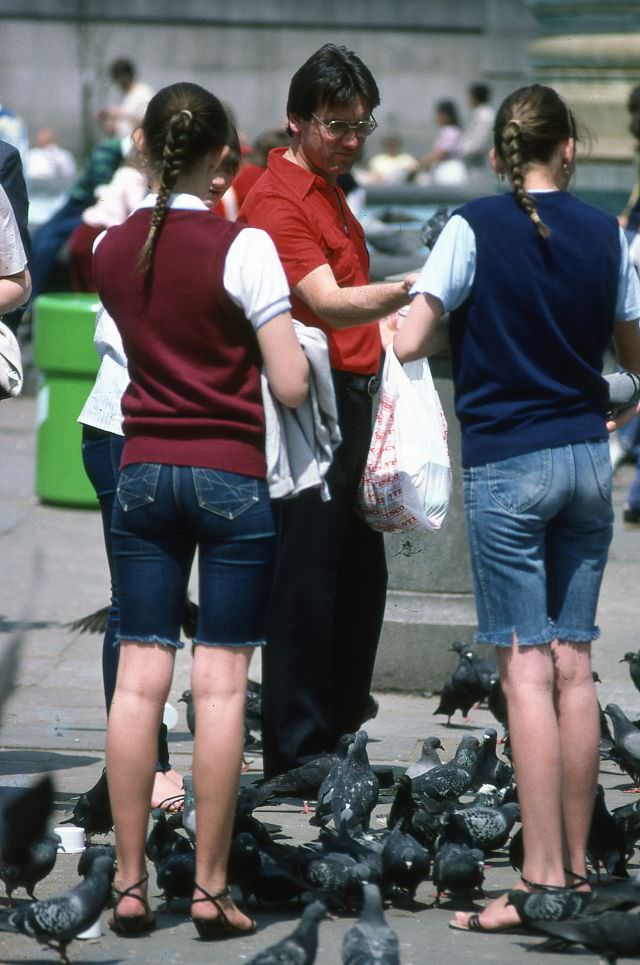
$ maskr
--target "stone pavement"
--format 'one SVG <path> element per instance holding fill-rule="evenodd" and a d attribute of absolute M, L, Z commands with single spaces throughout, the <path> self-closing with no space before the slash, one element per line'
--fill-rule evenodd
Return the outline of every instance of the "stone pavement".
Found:
<path fill-rule="evenodd" d="M 16 628 L 23 628 L 24 640 L 18 685 L 6 706 L 0 730 L 0 803 L 7 788 L 25 785 L 42 772 L 51 772 L 56 783 L 56 824 L 66 816 L 78 794 L 92 785 L 101 772 L 104 740 L 104 713 L 100 675 L 100 637 L 70 633 L 64 624 L 107 603 L 107 575 L 98 512 L 42 506 L 34 497 L 35 401 L 27 398 L 0 404 L 0 445 L 4 454 L 0 483 L 0 545 L 2 564 L 0 587 L 0 648 Z M 594 664 L 601 677 L 600 703 L 617 702 L 630 716 L 639 717 L 640 700 L 620 656 L 639 647 L 640 530 L 624 530 L 620 510 L 634 469 L 625 465 L 615 480 L 616 532 L 598 614 L 603 637 L 595 646 Z M 253 937 L 212 944 L 199 942 L 183 908 L 177 903 L 171 913 L 160 914 L 158 931 L 142 940 L 124 940 L 107 931 L 99 940 L 72 943 L 70 950 L 72 961 L 116 965 L 122 962 L 166 963 L 242 962 L 292 929 L 298 911 L 256 911 L 259 929 Z M 454 932 L 446 927 L 453 906 L 446 900 L 440 909 L 431 908 L 434 887 L 429 881 L 419 889 L 417 910 L 390 908 L 386 917 L 399 934 L 403 965 L 499 962 L 567 962 L 561 955 L 525 956 L 523 950 L 538 943 L 540 939 L 522 935 L 483 936 Z M 435 698 L 416 695 L 379 694 L 380 715 L 368 724 L 371 760 L 404 768 L 416 754 L 424 736 L 439 735 L 449 756 L 466 730 L 479 734 L 492 721 L 487 710 L 474 710 L 468 723 L 457 714 L 450 729 L 434 714 Z M 179 709 L 178 723 L 170 733 L 171 762 L 184 773 L 190 770 L 191 743 L 179 697 L 188 684 L 189 654 L 187 649 L 178 656 L 171 703 Z M 0 963 L 53 963 L 57 957 L 26 937 L 0 934 Z M 305 816 L 292 804 L 257 811 L 261 819 L 279 824 L 295 843 L 316 837 Z M 343 918 L 321 924 L 318 965 L 336 965 L 340 960 L 340 942 L 352 920 Z M 41 898 L 76 884 L 76 856 L 61 854 L 52 874 L 36 890 Z M 503 854 L 491 857 L 485 883 L 488 894 L 496 894 L 516 880 Z M 607 765 L 601 774 L 610 808 L 628 801 L 626 777 Z M 387 806 L 381 805 L 374 814 L 373 827 L 382 827 Z M 247 779 L 260 775 L 260 758 L 255 756 Z M 259 678 L 259 665 L 251 673 Z"/>

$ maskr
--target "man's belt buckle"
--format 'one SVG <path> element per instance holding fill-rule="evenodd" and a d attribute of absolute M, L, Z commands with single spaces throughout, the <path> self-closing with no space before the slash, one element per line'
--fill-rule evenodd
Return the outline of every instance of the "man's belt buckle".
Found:
<path fill-rule="evenodd" d="M 380 377 L 376 375 L 369 377 L 367 385 L 367 391 L 370 396 L 374 396 L 380 389 L 381 381 Z"/>

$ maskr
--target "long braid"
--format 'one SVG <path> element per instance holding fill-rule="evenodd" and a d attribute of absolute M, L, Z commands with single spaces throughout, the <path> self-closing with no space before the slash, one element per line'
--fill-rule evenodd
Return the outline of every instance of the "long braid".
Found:
<path fill-rule="evenodd" d="M 165 143 L 162 154 L 162 164 L 160 172 L 160 184 L 150 223 L 149 231 L 138 260 L 138 266 L 143 273 L 148 272 L 152 264 L 157 239 L 167 214 L 169 196 L 183 168 L 185 160 L 188 155 L 190 130 L 193 123 L 193 115 L 190 110 L 182 109 L 170 119 Z"/>
<path fill-rule="evenodd" d="M 521 143 L 522 131 L 520 122 L 516 119 L 511 119 L 504 127 L 501 141 L 502 153 L 518 204 L 533 222 L 542 238 L 549 238 L 550 230 L 541 219 L 531 195 L 525 190 L 524 183 L 522 148 Z"/>

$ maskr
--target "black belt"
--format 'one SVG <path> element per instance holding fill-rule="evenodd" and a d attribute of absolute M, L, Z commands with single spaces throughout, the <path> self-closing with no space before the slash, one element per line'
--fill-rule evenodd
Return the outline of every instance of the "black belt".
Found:
<path fill-rule="evenodd" d="M 377 393 L 380 387 L 381 380 L 378 375 L 362 375 L 339 370 L 333 370 L 333 377 L 338 377 L 340 381 L 359 391 L 365 392 L 372 397 Z"/>

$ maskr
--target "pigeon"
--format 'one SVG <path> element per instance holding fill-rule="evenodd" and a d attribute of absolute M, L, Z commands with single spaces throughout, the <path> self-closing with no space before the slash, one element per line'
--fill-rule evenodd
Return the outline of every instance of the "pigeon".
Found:
<path fill-rule="evenodd" d="M 146 841 L 145 854 L 155 865 L 170 853 L 184 853 L 193 849 L 189 840 L 171 825 L 166 812 L 162 808 L 157 808 L 152 812 L 153 824 Z"/>
<path fill-rule="evenodd" d="M 183 777 L 184 803 L 182 812 L 180 812 L 182 821 L 182 826 L 187 833 L 193 845 L 196 841 L 196 810 L 192 776 L 186 773 Z"/>
<path fill-rule="evenodd" d="M 449 218 L 449 214 L 448 209 L 444 206 L 439 206 L 436 210 L 423 225 L 420 231 L 420 236 L 423 244 L 431 250 Z"/>
<path fill-rule="evenodd" d="M 476 891 L 481 888 L 484 878 L 484 853 L 478 849 L 472 849 L 463 844 L 451 842 L 445 842 L 440 846 L 433 859 L 432 876 L 437 891 L 436 900 L 437 905 L 442 894 L 446 893 L 455 897 L 471 898 Z"/>
<path fill-rule="evenodd" d="M 403 774 L 398 781 L 396 792 L 388 817 L 388 826 L 391 828 L 399 826 L 402 831 L 413 836 L 419 843 L 428 848 L 432 848 L 443 829 L 447 812 L 450 806 L 447 802 L 438 802 L 426 796 L 419 804 L 415 799 L 412 792 L 412 780 Z"/>
<path fill-rule="evenodd" d="M 636 689 L 640 691 L 640 652 L 627 652 L 619 662 L 627 662 L 629 666 L 629 674 Z"/>
<path fill-rule="evenodd" d="M 475 778 L 476 784 L 490 784 L 499 789 L 509 787 L 513 780 L 513 771 L 510 765 L 498 758 L 496 753 L 497 739 L 497 732 L 494 727 L 485 728 L 481 746 Z"/>
<path fill-rule="evenodd" d="M 535 924 L 539 921 L 562 921 L 582 914 L 589 904 L 591 899 L 591 892 L 581 892 L 569 888 L 550 891 L 528 892 L 521 890 L 510 891 L 506 903 L 515 907 L 523 924 Z"/>
<path fill-rule="evenodd" d="M 248 739 L 251 730 L 261 730 L 261 689 L 260 684 L 248 680 L 245 705 L 245 744 L 249 743 Z M 191 689 L 185 689 L 178 701 L 186 704 L 186 715 L 187 725 L 191 735 L 195 736 L 196 719 L 194 702 Z"/>
<path fill-rule="evenodd" d="M 336 751 L 319 755 L 292 769 L 256 785 L 253 807 L 258 807 L 270 801 L 289 797 L 300 798 L 304 800 L 315 799 L 323 782 L 328 776 L 334 766 L 345 759 L 348 748 L 354 739 L 354 734 L 345 734 L 339 740 Z"/>
<path fill-rule="evenodd" d="M 452 674 L 448 677 L 443 686 L 438 707 L 434 710 L 434 715 L 447 714 L 447 726 L 450 725 L 451 717 L 457 710 L 461 710 L 465 718 L 474 704 L 485 697 L 485 690 L 482 685 L 482 681 L 473 661 L 466 651 L 460 654 L 458 665 Z"/>
<path fill-rule="evenodd" d="M 192 736 L 195 736 L 195 709 L 192 696 L 192 691 L 188 689 L 182 692 L 182 696 L 177 700 L 186 704 L 186 719 L 188 728 Z"/>
<path fill-rule="evenodd" d="M 499 676 L 497 673 L 491 677 L 489 684 L 489 691 L 487 699 L 488 708 L 497 721 L 506 728 L 508 724 L 507 705 L 506 698 L 500 680 Z"/>
<path fill-rule="evenodd" d="M 596 916 L 584 916 L 564 921 L 535 921 L 535 928 L 552 937 L 539 946 L 532 946 L 532 950 L 563 950 L 577 944 L 582 945 L 591 951 L 599 954 L 609 965 L 614 965 L 619 957 L 633 957 L 640 953 L 640 915 L 621 911 L 611 910 Z"/>
<path fill-rule="evenodd" d="M 354 741 L 348 747 L 346 759 L 334 767 L 320 788 L 316 813 L 310 822 L 321 826 L 333 819 L 334 826 L 338 831 L 344 823 L 348 829 L 359 827 L 368 828 L 371 814 L 378 801 L 379 791 L 379 782 L 369 762 L 366 747 L 368 736 L 365 730 L 357 731 Z"/>
<path fill-rule="evenodd" d="M 93 924 L 110 900 L 114 866 L 109 856 L 101 855 L 92 862 L 85 878 L 80 884 L 59 896 L 33 902 L 0 915 L 0 931 L 21 933 L 38 940 L 46 947 L 56 951 L 64 965 L 69 965 L 67 948 L 73 938 Z"/>
<path fill-rule="evenodd" d="M 415 901 L 415 896 L 418 886 L 429 877 L 430 865 L 430 855 L 428 850 L 411 835 L 404 832 L 398 826 L 393 828 L 386 839 L 382 853 L 383 871 L 383 882 L 393 888 L 407 892 L 411 901 Z"/>
<path fill-rule="evenodd" d="M 611 813 L 614 820 L 619 824 L 623 831 L 626 850 L 625 854 L 628 860 L 633 855 L 638 838 L 640 838 L 640 801 L 635 801 L 631 804 L 623 805 L 613 809 Z"/>
<path fill-rule="evenodd" d="M 98 856 L 108 856 L 112 861 L 115 868 L 116 858 L 116 850 L 113 845 L 91 844 L 82 851 L 79 858 L 77 868 L 77 873 L 79 877 L 85 877 L 88 872 L 91 865 Z"/>
<path fill-rule="evenodd" d="M 506 844 L 513 826 L 520 815 L 520 809 L 518 803 L 509 803 L 497 807 L 473 806 L 452 810 L 448 816 L 448 839 L 467 844 L 470 848 L 479 848 L 486 854 L 499 849 Z"/>
<path fill-rule="evenodd" d="M 640 732 L 628 718 L 617 704 L 609 703 L 605 708 L 605 712 L 611 719 L 614 731 L 614 746 L 613 751 L 619 764 L 629 775 L 636 785 L 640 777 Z"/>
<path fill-rule="evenodd" d="M 362 866 L 366 866 L 368 870 L 365 876 L 368 881 L 378 883 L 382 880 L 383 872 L 383 847 L 380 841 L 367 832 L 361 831 L 360 837 L 356 837 L 358 830 L 350 834 L 344 824 L 338 833 L 334 832 L 327 828 L 320 831 L 318 844 L 312 843 L 309 847 L 315 849 L 324 854 L 331 854 L 338 853 L 350 855 Z"/>
<path fill-rule="evenodd" d="M 420 776 L 436 766 L 442 763 L 437 753 L 437 748 L 444 749 L 441 741 L 436 737 L 429 737 L 423 742 L 421 755 L 419 759 L 408 766 L 405 773 L 409 778 L 414 779 Z"/>
<path fill-rule="evenodd" d="M 360 862 L 351 855 L 339 852 L 316 851 L 308 847 L 284 845 L 273 841 L 261 845 L 262 851 L 293 879 L 334 910 L 349 910 L 360 906 L 362 883 L 368 879 L 371 870 L 368 863 Z"/>
<path fill-rule="evenodd" d="M 31 847 L 27 861 L 23 863 L 0 863 L 0 878 L 4 883 L 8 899 L 12 904 L 12 895 L 15 888 L 24 887 L 31 898 L 35 899 L 34 889 L 37 883 L 45 878 L 52 870 L 56 862 L 58 846 L 61 840 L 60 835 L 48 832 L 38 841 L 34 843 Z"/>
<path fill-rule="evenodd" d="M 305 883 L 292 875 L 266 855 L 261 852 L 259 864 L 249 878 L 248 887 L 243 882 L 231 882 L 238 885 L 243 895 L 250 892 L 258 903 L 271 907 L 281 907 L 300 900 L 306 889 Z"/>
<path fill-rule="evenodd" d="M 174 852 L 166 854 L 155 866 L 157 885 L 161 890 L 166 909 L 168 909 L 172 900 L 190 897 L 193 893 L 195 882 L 195 852 L 191 850 L 187 852 Z"/>
<path fill-rule="evenodd" d="M 597 784 L 594 806 L 586 847 L 587 857 L 600 876 L 600 868 L 604 867 L 607 874 L 624 878 L 628 877 L 626 866 L 627 843 L 623 827 L 607 809 L 604 792 L 603 785 Z"/>
<path fill-rule="evenodd" d="M 446 763 L 431 769 L 427 773 L 412 781 L 412 791 L 422 800 L 427 798 L 437 801 L 455 801 L 473 786 L 478 759 L 479 742 L 474 736 L 465 734 L 452 760 Z"/>
<path fill-rule="evenodd" d="M 66 624 L 66 628 L 72 631 L 82 633 L 93 633 L 103 635 L 106 631 L 111 606 L 106 606 Z M 185 635 L 191 640 L 197 633 L 198 606 L 187 596 L 185 600 L 182 622 L 182 628 Z"/>
<path fill-rule="evenodd" d="M 318 942 L 318 927 L 321 920 L 326 916 L 327 910 L 325 905 L 319 901 L 314 901 L 304 909 L 299 923 L 293 932 L 288 936 L 254 956 L 248 961 L 247 965 L 312 965 L 316 958 Z"/>
<path fill-rule="evenodd" d="M 357 923 L 345 933 L 342 945 L 342 965 L 400 965 L 398 936 L 385 920 L 380 892 L 377 885 L 368 883 L 363 886 L 363 908 Z"/>
<path fill-rule="evenodd" d="M 247 901 L 253 892 L 252 887 L 254 878 L 261 865 L 261 856 L 258 843 L 251 833 L 241 832 L 232 838 L 228 860 L 227 871 L 229 883 L 239 888 L 245 901 Z"/>
<path fill-rule="evenodd" d="M 110 803 L 107 780 L 106 770 L 103 771 L 100 778 L 92 788 L 79 797 L 73 809 L 71 817 L 62 823 L 70 823 L 83 828 L 88 836 L 95 834 L 107 834 L 113 827 L 113 820 Z"/>
<path fill-rule="evenodd" d="M 52 779 L 48 774 L 31 786 L 15 791 L 0 812 L 0 863 L 21 864 L 27 861 L 33 843 L 42 838 L 46 831 L 48 819 L 53 809 L 54 797 L 54 789 Z"/>

